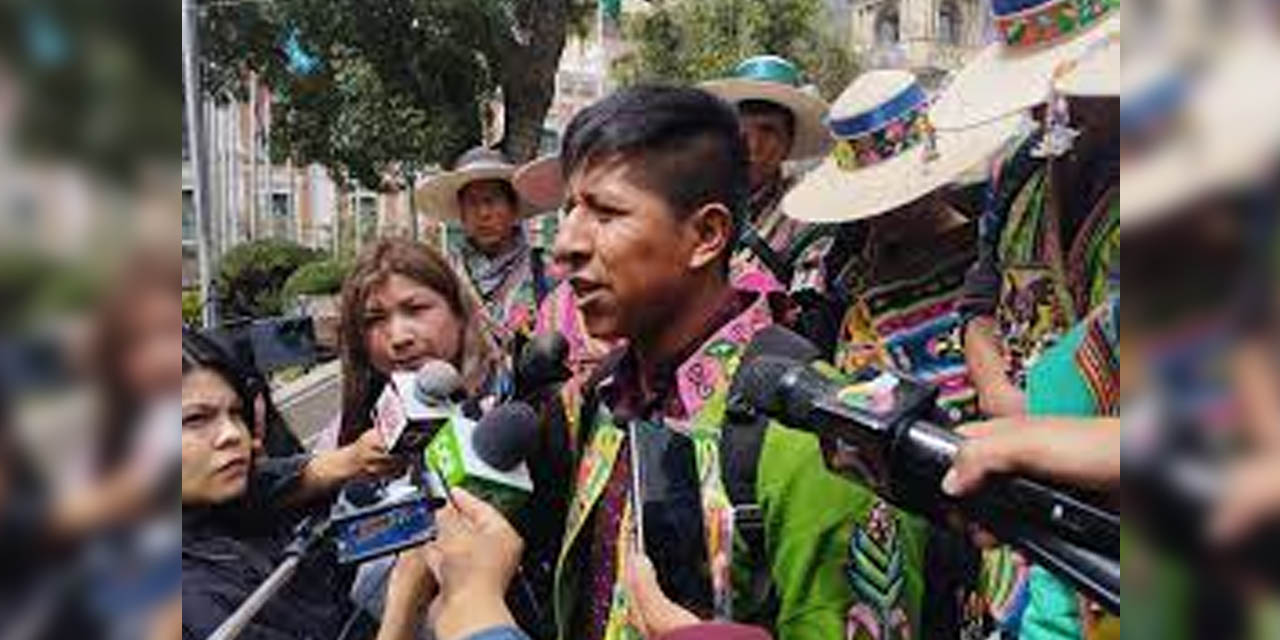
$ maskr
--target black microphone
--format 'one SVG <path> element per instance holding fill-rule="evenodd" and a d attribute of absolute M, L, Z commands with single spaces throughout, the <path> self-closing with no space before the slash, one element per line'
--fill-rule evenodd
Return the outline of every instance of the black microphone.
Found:
<path fill-rule="evenodd" d="M 528 401 L 540 392 L 568 380 L 573 375 L 566 364 L 569 353 L 569 344 L 565 337 L 558 332 L 536 334 L 522 349 L 517 361 L 515 373 L 515 398 Z"/>
<path fill-rule="evenodd" d="M 789 426 L 818 434 L 829 469 L 868 487 L 900 507 L 945 524 L 947 513 L 955 508 L 986 527 L 1115 612 L 1119 610 L 1119 517 L 1051 486 L 1023 478 L 1008 478 L 992 481 L 979 494 L 958 500 L 941 492 L 940 484 L 963 438 L 926 420 L 935 406 L 937 389 L 913 380 L 886 372 L 858 383 L 847 380 L 827 364 L 811 364 L 787 357 L 763 354 L 741 364 L 731 390 L 731 405 L 739 410 L 746 405 Z"/>
<path fill-rule="evenodd" d="M 489 465 L 501 471 L 510 471 L 524 461 L 528 454 L 536 446 L 538 417 L 531 406 L 523 402 L 512 402 L 500 405 L 492 410 L 481 419 L 472 435 L 472 442 L 477 455 Z"/>

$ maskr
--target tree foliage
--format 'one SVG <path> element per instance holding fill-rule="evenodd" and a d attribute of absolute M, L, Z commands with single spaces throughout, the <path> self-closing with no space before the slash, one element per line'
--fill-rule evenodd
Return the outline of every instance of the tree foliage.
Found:
<path fill-rule="evenodd" d="M 822 0 L 685 0 L 657 4 L 652 11 L 624 19 L 624 34 L 633 48 L 614 62 L 612 72 L 621 83 L 656 82 L 693 83 L 728 75 L 741 60 L 757 54 L 776 54 L 791 60 L 801 67 L 808 81 L 816 84 L 824 97 L 834 98 L 852 79 L 858 70 L 852 53 L 822 24 L 829 16 Z"/>
<path fill-rule="evenodd" d="M 179 134 L 177 115 L 181 113 L 179 2 L 151 0 L 136 0 L 126 5 L 94 2 L 0 2 L 0 72 L 7 86 L 0 88 L 0 118 L 11 131 L 11 143 L 21 157 L 73 161 L 97 177 L 127 184 L 136 182 L 157 159 L 171 159 Z"/>
<path fill-rule="evenodd" d="M 354 180 L 366 188 L 388 190 L 403 188 L 424 166 L 448 164 L 464 150 L 481 142 L 485 103 L 499 98 L 504 106 L 506 129 L 500 146 L 517 161 L 531 157 L 536 150 L 539 131 L 553 94 L 555 73 L 569 27 L 582 23 L 591 0 L 274 0 L 269 3 L 220 3 L 209 0 L 202 14 L 205 89 L 214 96 L 247 98 L 246 72 L 255 71 L 272 90 L 272 155 L 327 165 L 339 180 Z"/>

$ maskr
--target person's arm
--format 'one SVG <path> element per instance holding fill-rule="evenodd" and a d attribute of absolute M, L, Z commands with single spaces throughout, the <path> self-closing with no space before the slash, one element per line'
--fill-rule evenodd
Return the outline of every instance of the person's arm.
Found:
<path fill-rule="evenodd" d="M 416 547 L 403 552 L 398 556 L 388 579 L 384 608 L 376 640 L 412 640 L 415 636 L 419 623 L 425 622 L 427 607 L 437 593 L 438 588 L 428 562 L 425 547 Z"/>
<path fill-rule="evenodd" d="M 969 373 L 978 395 L 979 407 L 984 414 L 994 417 L 1005 417 L 1025 414 L 1026 395 L 1006 376 L 1003 352 L 998 340 L 995 319 L 988 315 L 973 316 L 965 323 L 963 340 L 965 359 Z"/>
<path fill-rule="evenodd" d="M 432 626 L 437 640 L 462 640 L 474 637 L 486 637 L 484 633 L 508 633 L 516 627 L 504 599 L 508 584 L 517 571 L 523 548 L 523 541 L 514 529 L 495 508 L 461 489 L 453 489 L 451 504 L 437 512 L 438 538 L 426 547 L 427 559 L 440 587 L 439 597 L 433 605 Z"/>
<path fill-rule="evenodd" d="M 285 506 L 295 506 L 329 496 L 347 482 L 359 478 L 391 477 L 402 471 L 403 464 L 388 452 L 381 435 L 376 429 L 368 429 L 354 442 L 344 447 L 315 454 L 304 468 L 296 484 L 284 499 Z"/>
<path fill-rule="evenodd" d="M 976 490 L 991 476 L 1005 474 L 1024 474 L 1067 485 L 1095 489 L 1115 489 L 1120 483 L 1122 430 L 1120 418 L 1020 417 L 972 423 L 959 428 L 967 439 L 961 446 L 942 482 L 943 491 L 954 496 L 966 495 Z"/>
<path fill-rule="evenodd" d="M 1252 456 L 1231 466 L 1227 473 L 1221 500 L 1214 508 L 1209 525 L 1210 539 L 1224 549 L 1246 540 L 1266 524 L 1280 520 L 1280 451 L 1270 450 Z"/>
<path fill-rule="evenodd" d="M 987 187 L 986 202 L 978 226 L 977 258 L 966 274 L 961 295 L 957 303 L 957 310 L 962 319 L 962 339 L 967 367 L 978 394 L 980 410 L 992 417 L 1019 415 L 1025 412 L 1025 397 L 1005 374 L 1004 354 L 998 335 L 995 318 L 1002 282 L 999 246 L 1006 215 L 1000 199 L 1001 181 L 998 177 L 1003 173 L 997 171 Z"/>

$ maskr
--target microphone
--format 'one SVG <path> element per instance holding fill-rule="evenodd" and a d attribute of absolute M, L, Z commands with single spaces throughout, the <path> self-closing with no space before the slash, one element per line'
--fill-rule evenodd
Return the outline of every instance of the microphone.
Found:
<path fill-rule="evenodd" d="M 440 428 L 423 452 L 423 458 L 445 485 L 437 488 L 445 495 L 450 487 L 461 487 L 488 502 L 510 517 L 523 505 L 533 491 L 533 483 L 525 459 L 534 446 L 537 437 L 538 417 L 532 408 L 524 402 L 514 401 L 497 406 L 477 422 L 456 413 Z"/>
<path fill-rule="evenodd" d="M 417 371 L 392 372 L 373 410 L 373 426 L 380 434 L 392 454 L 407 458 L 412 462 L 407 483 L 354 481 L 347 484 L 331 510 L 332 532 L 340 563 L 361 563 L 429 540 L 434 528 L 434 511 L 443 501 L 432 493 L 428 481 L 423 476 L 419 454 L 446 422 L 459 413 L 457 395 L 461 388 L 461 377 L 452 365 L 442 360 L 426 361 Z"/>
<path fill-rule="evenodd" d="M 864 381 L 853 382 L 825 363 L 810 364 L 788 357 L 763 353 L 742 364 L 731 388 L 732 404 L 738 411 L 747 406 L 790 426 L 818 434 L 829 470 L 866 486 L 900 507 L 945 524 L 947 511 L 956 509 L 988 528 L 1113 611 L 1119 611 L 1119 517 L 1052 487 L 1020 477 L 993 481 L 977 495 L 957 500 L 941 492 L 940 482 L 964 438 L 927 420 L 936 401 L 937 389 L 885 371 Z"/>
<path fill-rule="evenodd" d="M 343 564 L 357 564 L 424 543 L 430 539 L 434 531 L 434 510 L 443 504 L 442 500 L 431 497 L 419 489 L 408 485 L 390 485 L 369 481 L 353 481 L 346 485 L 330 511 L 329 527 L 336 548 L 338 561 Z"/>
<path fill-rule="evenodd" d="M 339 561 L 345 563 L 359 563 L 425 542 L 433 533 L 435 508 L 443 504 L 452 485 L 464 487 L 510 516 L 531 495 L 533 484 L 524 460 L 533 447 L 537 434 L 537 416 L 527 404 L 516 402 L 497 406 L 477 423 L 457 411 L 438 424 L 438 428 L 413 465 L 412 483 L 349 482 L 333 509 L 332 516 Z M 411 429 L 406 431 L 401 443 L 422 434 Z M 425 473 L 424 466 L 429 466 L 440 475 Z"/>
<path fill-rule="evenodd" d="M 442 422 L 457 412 L 457 395 L 462 387 L 461 377 L 454 366 L 443 360 L 434 359 L 426 361 L 416 372 L 393 372 L 373 410 L 373 425 L 381 434 L 390 452 L 403 455 L 422 450 Z"/>
<path fill-rule="evenodd" d="M 528 401 L 541 391 L 568 380 L 573 375 L 566 364 L 569 353 L 569 343 L 560 332 L 550 332 L 536 334 L 522 349 L 516 364 L 514 398 Z"/>

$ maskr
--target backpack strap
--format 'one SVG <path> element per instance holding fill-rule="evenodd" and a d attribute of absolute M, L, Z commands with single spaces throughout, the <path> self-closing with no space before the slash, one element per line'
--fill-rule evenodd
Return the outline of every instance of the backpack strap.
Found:
<path fill-rule="evenodd" d="M 530 264 L 535 296 L 535 306 L 540 307 L 543 301 L 550 292 L 550 284 L 547 280 L 546 271 L 546 267 L 544 259 L 544 249 L 540 247 L 532 247 L 530 255 Z"/>
<path fill-rule="evenodd" d="M 775 622 L 781 604 L 771 572 L 766 542 L 763 510 L 756 492 L 760 461 L 770 421 L 768 417 L 741 406 L 742 401 L 731 388 L 720 437 L 720 450 L 722 481 L 735 512 L 735 535 L 744 543 L 748 565 L 746 602 L 753 606 L 744 614 L 743 621 L 770 626 Z M 743 361 L 748 361 L 757 355 L 795 347 L 787 344 L 786 336 L 803 343 L 803 338 L 780 326 L 758 332 L 744 353 Z M 801 358 L 807 358 L 812 354 L 803 354 Z"/>
<path fill-rule="evenodd" d="M 764 604 L 752 613 L 752 621 L 767 625 L 773 622 L 779 606 L 779 599 L 770 573 L 764 531 L 763 515 L 756 494 L 757 473 L 768 423 L 767 417 L 728 410 L 721 432 L 720 444 L 722 479 L 729 498 L 734 507 L 736 533 L 745 543 L 751 567 L 748 602 Z M 607 354 L 583 385 L 575 450 L 582 452 L 590 438 L 591 426 L 600 404 L 599 385 L 617 371 L 626 353 L 626 347 L 619 347 Z"/>
<path fill-rule="evenodd" d="M 811 224 L 803 228 L 792 241 L 787 252 L 787 263 L 793 265 L 813 243 L 824 237 L 836 235 L 838 226 L 833 224 Z"/>
<path fill-rule="evenodd" d="M 751 223 L 743 223 L 739 238 L 740 245 L 749 249 L 778 281 L 785 285 L 791 282 L 793 272 L 787 256 L 783 256 L 774 251 Z"/>

